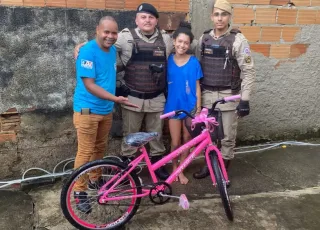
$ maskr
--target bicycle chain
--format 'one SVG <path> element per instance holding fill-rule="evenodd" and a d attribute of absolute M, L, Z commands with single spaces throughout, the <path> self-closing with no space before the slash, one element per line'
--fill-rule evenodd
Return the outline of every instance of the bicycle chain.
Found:
<path fill-rule="evenodd" d="M 140 186 L 134 187 L 132 187 L 132 189 L 141 188 L 148 188 L 146 189 L 150 188 L 151 189 L 155 187 L 153 186 L 157 184 L 154 183 L 152 184 L 145 184 Z M 102 205 L 117 206 L 136 206 L 134 205 L 128 205 L 122 204 L 124 205 L 118 204 L 111 204 L 105 203 L 107 204 L 99 204 Z M 141 204 L 141 203 L 137 206 L 149 206 L 162 205 L 160 204 L 155 204 L 157 203 L 149 204 Z M 123 191 L 127 191 L 124 189 L 122 190 L 118 190 L 119 192 Z M 151 199 L 150 201 L 152 202 Z"/>

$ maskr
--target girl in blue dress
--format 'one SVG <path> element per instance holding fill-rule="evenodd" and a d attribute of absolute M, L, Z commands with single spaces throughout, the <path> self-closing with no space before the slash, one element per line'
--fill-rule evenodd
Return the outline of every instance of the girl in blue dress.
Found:
<path fill-rule="evenodd" d="M 176 110 L 185 110 L 193 114 L 201 112 L 201 93 L 199 81 L 203 76 L 200 64 L 196 57 L 187 53 L 194 38 L 194 36 L 191 31 L 191 25 L 186 22 L 181 22 L 179 28 L 173 33 L 173 42 L 175 49 L 175 53 L 170 55 L 168 58 L 167 77 L 168 91 L 168 95 L 164 111 L 166 113 Z M 171 151 L 173 151 L 181 146 L 181 138 L 184 144 L 192 138 L 184 125 L 183 121 L 186 117 L 185 113 L 170 119 L 169 122 L 169 127 L 171 138 Z M 182 171 L 176 180 L 177 182 L 179 180 L 181 184 L 187 184 L 189 180 Z M 180 158 L 180 162 L 183 162 L 189 154 L 189 150 L 181 154 Z M 176 158 L 173 162 L 173 171 L 178 167 L 178 162 Z"/>

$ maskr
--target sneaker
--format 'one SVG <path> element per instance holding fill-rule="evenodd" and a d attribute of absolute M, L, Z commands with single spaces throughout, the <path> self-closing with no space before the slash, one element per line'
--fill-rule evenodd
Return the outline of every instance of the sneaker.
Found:
<path fill-rule="evenodd" d="M 89 180 L 88 185 L 88 189 L 91 190 L 99 190 L 106 182 L 101 176 L 97 181 L 93 181 Z"/>
<path fill-rule="evenodd" d="M 88 214 L 91 212 L 91 206 L 89 202 L 88 196 L 86 192 L 74 192 L 74 198 L 76 203 L 76 207 L 79 211 L 83 213 Z"/>

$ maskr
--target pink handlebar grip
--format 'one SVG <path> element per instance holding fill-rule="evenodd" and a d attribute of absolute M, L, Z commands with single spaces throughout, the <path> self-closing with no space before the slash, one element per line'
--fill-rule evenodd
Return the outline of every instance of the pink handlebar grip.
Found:
<path fill-rule="evenodd" d="M 174 116 L 175 115 L 175 111 L 173 111 L 168 113 L 167 113 L 160 116 L 160 119 L 164 119 L 168 117 Z"/>
<path fill-rule="evenodd" d="M 235 96 L 224 97 L 225 102 L 226 101 L 229 101 L 236 100 L 241 98 L 241 95 L 233 95 Z"/>

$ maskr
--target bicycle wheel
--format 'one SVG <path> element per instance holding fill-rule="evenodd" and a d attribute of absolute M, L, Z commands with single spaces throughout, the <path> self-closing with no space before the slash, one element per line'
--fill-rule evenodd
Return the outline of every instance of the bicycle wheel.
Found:
<path fill-rule="evenodd" d="M 98 194 L 100 188 L 86 190 L 87 198 L 85 203 L 90 205 L 90 212 L 85 213 L 80 211 L 76 206 L 79 202 L 79 198 L 75 198 L 73 193 L 75 182 L 81 178 L 88 178 L 89 173 L 95 173 L 100 172 L 103 184 L 104 184 L 114 176 L 125 169 L 127 166 L 120 162 L 112 160 L 99 160 L 97 161 L 89 162 L 73 172 L 69 179 L 62 188 L 61 195 L 61 207 L 64 215 L 69 222 L 78 229 L 89 230 L 98 229 L 102 230 L 117 229 L 125 224 L 133 217 L 137 210 L 141 201 L 141 198 L 132 198 L 113 201 L 109 201 L 106 203 L 101 204 L 98 202 L 99 198 L 103 193 Z M 132 172 L 115 187 L 112 192 L 108 194 L 108 197 L 127 196 L 137 195 L 142 193 L 141 184 L 137 175 L 133 172 Z"/>
<path fill-rule="evenodd" d="M 226 184 L 227 184 L 223 176 L 217 156 L 215 152 L 211 152 L 210 154 L 210 158 L 212 167 L 216 181 L 218 188 L 220 194 L 227 218 L 231 221 L 233 221 L 233 213 L 229 197 L 227 190 Z"/>

